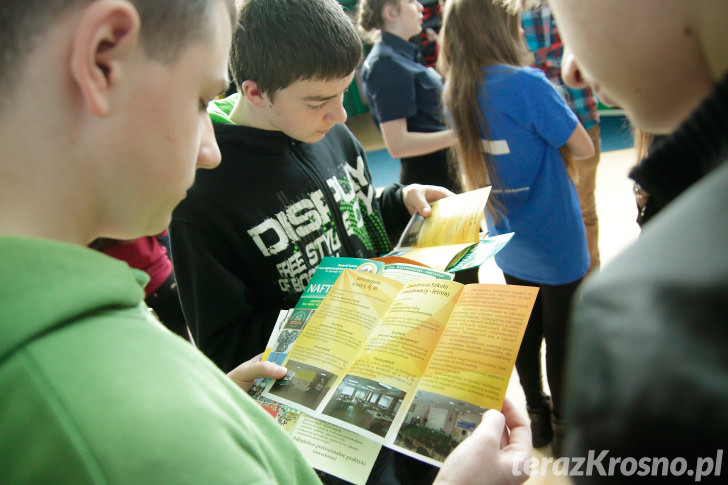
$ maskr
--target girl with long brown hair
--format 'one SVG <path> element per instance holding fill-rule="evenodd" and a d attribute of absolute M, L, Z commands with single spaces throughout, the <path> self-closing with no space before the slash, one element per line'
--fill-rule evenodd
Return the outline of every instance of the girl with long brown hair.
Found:
<path fill-rule="evenodd" d="M 589 267 L 585 231 L 576 190 L 567 170 L 567 160 L 590 157 L 594 147 L 587 133 L 557 91 L 539 70 L 520 66 L 524 53 L 518 12 L 508 12 L 494 0 L 448 0 L 440 36 L 439 68 L 446 78 L 443 100 L 458 140 L 456 147 L 466 190 L 493 185 L 486 218 L 490 234 L 515 233 L 510 242 L 495 258 L 508 284 L 536 286 L 540 289 L 516 363 L 531 419 L 534 446 L 539 447 L 551 442 L 555 427 L 554 452 L 559 454 L 562 376 L 569 306 L 574 292 Z M 545 394 L 541 377 L 540 349 L 544 338 L 546 342 L 546 369 L 551 398 Z"/>

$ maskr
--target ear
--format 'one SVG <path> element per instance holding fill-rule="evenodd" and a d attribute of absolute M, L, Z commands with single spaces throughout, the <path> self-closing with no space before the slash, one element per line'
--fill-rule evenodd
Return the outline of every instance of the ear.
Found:
<path fill-rule="evenodd" d="M 242 83 L 241 88 L 245 97 L 255 106 L 259 108 L 264 108 L 267 102 L 267 98 L 264 94 L 259 88 L 257 83 L 251 80 L 247 80 Z"/>
<path fill-rule="evenodd" d="M 399 16 L 399 12 L 398 11 L 397 6 L 387 3 L 383 8 L 382 13 L 382 17 L 385 22 L 390 23 L 396 21 Z"/>
<path fill-rule="evenodd" d="M 129 54 L 138 43 L 140 20 L 137 12 L 131 3 L 121 0 L 111 0 L 102 2 L 93 2 L 86 7 L 79 21 L 71 50 L 70 60 L 72 76 L 88 109 L 96 116 L 106 116 L 112 105 L 111 100 L 112 90 L 120 81 L 124 73 L 124 63 L 129 60 Z"/>

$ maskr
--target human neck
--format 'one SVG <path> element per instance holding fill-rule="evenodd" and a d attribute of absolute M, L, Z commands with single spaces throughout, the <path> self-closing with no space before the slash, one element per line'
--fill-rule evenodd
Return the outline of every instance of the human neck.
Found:
<path fill-rule="evenodd" d="M 272 131 L 281 131 L 274 126 L 265 118 L 263 110 L 257 107 L 247 99 L 244 93 L 241 93 L 230 114 L 230 120 L 237 125 Z"/>
<path fill-rule="evenodd" d="M 395 25 L 391 25 L 384 29 L 384 31 L 390 34 L 398 37 L 403 40 L 408 41 L 414 35 L 407 36 L 407 33 L 403 31 Z"/>
<path fill-rule="evenodd" d="M 82 222 L 89 219 L 82 214 L 68 210 L 79 207 L 74 201 L 68 204 L 42 194 L 43 187 L 39 187 L 40 190 L 28 190 L 27 186 L 23 187 L 22 193 L 16 193 L 10 184 L 0 184 L 0 215 L 0 236 L 18 236 L 57 240 L 85 246 L 94 238 L 92 230 Z M 90 212 L 91 208 L 82 210 L 82 212 Z"/>
<path fill-rule="evenodd" d="M 72 148 L 69 144 L 57 145 L 55 136 L 47 133 L 42 144 L 31 136 L 38 136 L 25 124 L 3 118 L 0 122 L 0 146 L 4 147 L 0 158 L 0 235 L 11 235 L 52 239 L 84 245 L 93 237 L 92 222 L 96 208 L 89 194 L 79 189 L 78 182 L 84 180 L 87 175 L 76 171 L 72 159 Z"/>

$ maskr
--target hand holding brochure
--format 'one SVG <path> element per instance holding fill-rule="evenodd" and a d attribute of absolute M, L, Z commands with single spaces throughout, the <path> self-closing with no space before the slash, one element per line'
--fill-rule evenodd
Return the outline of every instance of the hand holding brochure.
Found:
<path fill-rule="evenodd" d="M 439 270 L 453 272 L 479 266 L 496 253 L 511 239 L 513 232 L 493 237 L 488 237 L 480 232 L 485 208 L 490 191 L 490 186 L 438 200 L 432 203 L 432 213 L 427 219 L 416 213 L 412 216 L 399 241 L 390 255 L 403 257 L 417 261 Z"/>

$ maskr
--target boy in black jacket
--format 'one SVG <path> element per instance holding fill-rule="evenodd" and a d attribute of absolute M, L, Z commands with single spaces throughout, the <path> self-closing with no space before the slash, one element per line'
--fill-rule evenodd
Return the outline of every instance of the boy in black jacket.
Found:
<path fill-rule="evenodd" d="M 238 31 L 234 35 L 231 69 L 239 93 L 213 104 L 210 110 L 222 155 L 222 165 L 214 172 L 199 173 L 194 186 L 174 213 L 170 231 L 175 270 L 184 311 L 197 346 L 225 371 L 263 351 L 279 310 L 294 306 L 323 256 L 374 257 L 387 252 L 415 209 L 429 216 L 429 202 L 452 193 L 441 187 L 392 184 L 377 197 L 362 147 L 343 124 L 347 117 L 341 101 L 362 58 L 362 44 L 352 23 L 336 1 L 285 0 L 263 1 L 254 0 L 243 3 Z"/>

